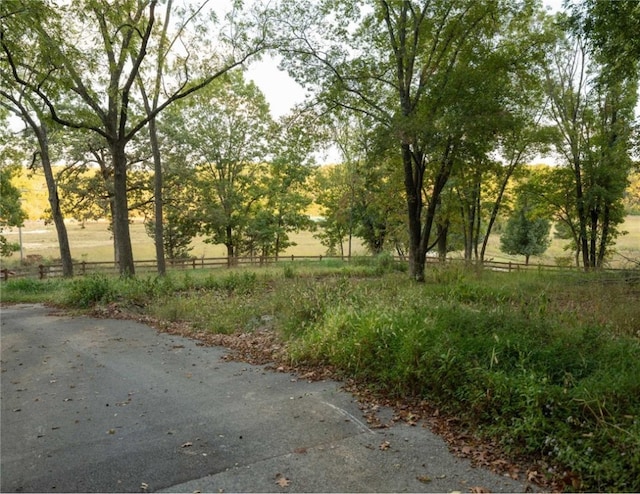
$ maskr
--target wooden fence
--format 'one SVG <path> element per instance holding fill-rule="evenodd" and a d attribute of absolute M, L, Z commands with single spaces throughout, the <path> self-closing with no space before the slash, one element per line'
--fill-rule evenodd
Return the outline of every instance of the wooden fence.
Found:
<path fill-rule="evenodd" d="M 335 260 L 347 263 L 365 259 L 374 259 L 361 256 L 350 258 L 346 256 L 298 256 L 293 255 L 273 257 L 249 257 L 229 258 L 225 257 L 166 260 L 167 271 L 245 267 L 250 266 L 272 266 L 277 263 L 291 263 L 289 262 Z M 511 262 L 486 261 L 482 264 L 457 258 L 447 258 L 445 262 L 467 264 L 501 272 L 509 272 L 529 270 L 562 271 L 579 270 L 575 266 L 571 267 L 542 264 L 527 264 Z M 41 264 L 37 266 L 26 266 L 12 269 L 0 268 L 0 280 L 5 281 L 16 278 L 35 278 L 44 279 L 62 277 L 62 264 Z M 102 273 L 117 274 L 119 270 L 116 262 L 82 262 L 74 263 L 74 275 L 79 276 Z M 157 260 L 141 260 L 135 262 L 136 273 L 152 273 L 157 272 Z M 434 257 L 427 257 L 427 264 L 442 264 L 441 260 Z M 397 261 L 405 262 L 407 261 L 396 257 Z"/>

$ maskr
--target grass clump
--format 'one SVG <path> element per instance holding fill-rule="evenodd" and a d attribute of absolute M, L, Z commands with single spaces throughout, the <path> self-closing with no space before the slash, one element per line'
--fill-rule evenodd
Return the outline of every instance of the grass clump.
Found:
<path fill-rule="evenodd" d="M 116 299 L 118 291 L 115 288 L 115 279 L 102 275 L 92 275 L 87 277 L 77 278 L 71 281 L 67 288 L 64 301 L 71 307 L 82 308 L 88 308 L 99 303 L 104 304 L 112 302 Z"/>
<path fill-rule="evenodd" d="M 54 301 L 62 282 L 59 280 L 49 280 L 43 281 L 32 278 L 19 278 L 0 283 L 0 301 L 12 303 L 34 303 L 46 301 Z"/>

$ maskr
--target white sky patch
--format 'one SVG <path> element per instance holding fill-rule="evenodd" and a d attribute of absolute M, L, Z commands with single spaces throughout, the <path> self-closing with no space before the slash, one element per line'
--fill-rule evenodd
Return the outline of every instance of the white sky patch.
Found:
<path fill-rule="evenodd" d="M 269 103 L 272 115 L 276 119 L 288 113 L 294 105 L 303 101 L 305 97 L 305 91 L 303 87 L 298 84 L 285 72 L 278 68 L 278 60 L 270 56 L 266 56 L 261 60 L 250 64 L 245 74 L 246 78 L 252 80 L 260 89 L 264 94 Z"/>

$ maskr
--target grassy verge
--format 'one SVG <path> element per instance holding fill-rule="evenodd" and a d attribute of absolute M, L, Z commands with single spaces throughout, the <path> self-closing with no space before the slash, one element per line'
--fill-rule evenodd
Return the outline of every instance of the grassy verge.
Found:
<path fill-rule="evenodd" d="M 499 445 L 502 450 L 539 464 L 538 471 L 569 479 L 567 488 L 594 491 L 640 491 L 640 285 L 637 272 L 626 275 L 468 272 L 461 269 L 430 269 L 426 284 L 412 284 L 404 273 L 394 272 L 394 264 L 383 258 L 375 261 L 364 260 L 350 264 L 299 265 L 255 271 L 197 272 L 158 279 L 153 277 L 124 280 L 95 277 L 45 284 L 16 281 L 3 286 L 3 300 L 32 301 L 43 298 L 78 307 L 117 302 L 166 320 L 189 322 L 195 331 L 231 333 L 249 332 L 268 323 L 286 343 L 287 357 L 295 364 L 330 366 L 343 376 L 354 379 L 381 395 L 395 398 L 425 400 L 459 420 L 460 426 Z"/>

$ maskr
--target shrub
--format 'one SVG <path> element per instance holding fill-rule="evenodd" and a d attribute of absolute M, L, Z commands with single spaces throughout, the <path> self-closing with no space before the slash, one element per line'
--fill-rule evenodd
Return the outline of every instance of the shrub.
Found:
<path fill-rule="evenodd" d="M 117 293 L 114 287 L 114 280 L 102 275 L 90 275 L 92 276 L 74 279 L 68 286 L 65 299 L 65 302 L 72 307 L 87 308 L 97 303 L 107 303 L 115 301 Z"/>

